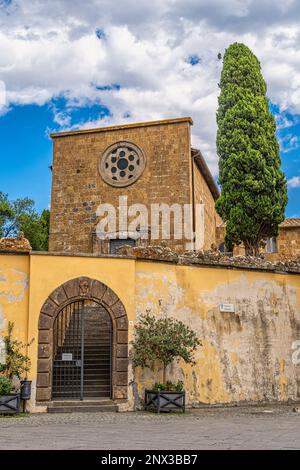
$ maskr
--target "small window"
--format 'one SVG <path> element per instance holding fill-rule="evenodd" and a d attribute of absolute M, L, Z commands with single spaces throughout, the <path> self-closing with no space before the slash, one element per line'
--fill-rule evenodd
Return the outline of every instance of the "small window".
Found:
<path fill-rule="evenodd" d="M 277 241 L 276 237 L 271 237 L 267 239 L 266 244 L 266 252 L 269 253 L 277 253 Z"/>
<path fill-rule="evenodd" d="M 219 247 L 219 251 L 224 254 L 226 250 L 225 247 L 225 243 L 224 242 L 220 244 Z"/>
<path fill-rule="evenodd" d="M 122 246 L 127 245 L 134 247 L 136 246 L 136 240 L 129 238 L 127 239 L 112 239 L 110 240 L 109 253 L 112 254 L 116 254 L 118 249 Z"/>
<path fill-rule="evenodd" d="M 218 250 L 219 248 L 219 252 L 227 256 L 233 256 L 233 253 L 228 251 L 224 242 L 220 244 Z"/>

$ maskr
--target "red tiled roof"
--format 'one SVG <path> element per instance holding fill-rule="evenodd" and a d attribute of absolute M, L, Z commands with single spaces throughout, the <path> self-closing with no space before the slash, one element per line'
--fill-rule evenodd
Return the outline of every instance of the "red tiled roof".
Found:
<path fill-rule="evenodd" d="M 289 228 L 300 227 L 300 218 L 287 218 L 289 219 L 285 219 L 279 226 L 281 228 Z M 219 227 L 225 227 L 226 225 L 223 221 L 222 223 L 217 226 Z"/>

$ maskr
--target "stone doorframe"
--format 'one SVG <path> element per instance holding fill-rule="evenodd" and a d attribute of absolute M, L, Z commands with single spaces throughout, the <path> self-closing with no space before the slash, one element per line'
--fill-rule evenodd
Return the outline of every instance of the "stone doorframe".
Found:
<path fill-rule="evenodd" d="M 66 282 L 53 291 L 48 297 L 41 309 L 38 326 L 38 353 L 36 402 L 47 402 L 51 401 L 53 356 L 52 346 L 53 340 L 53 327 L 55 319 L 59 312 L 69 303 L 84 299 L 94 301 L 103 306 L 111 316 L 113 332 L 112 337 L 112 398 L 116 400 L 119 399 L 127 399 L 128 373 L 128 321 L 126 311 L 120 299 L 110 288 L 99 281 L 85 277 L 80 277 Z"/>

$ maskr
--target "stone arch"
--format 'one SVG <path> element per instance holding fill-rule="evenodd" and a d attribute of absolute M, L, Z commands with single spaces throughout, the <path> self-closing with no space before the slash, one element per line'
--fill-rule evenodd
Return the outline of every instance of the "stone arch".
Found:
<path fill-rule="evenodd" d="M 51 401 L 52 383 L 52 353 L 53 331 L 54 320 L 63 307 L 72 302 L 84 299 L 93 300 L 101 305 L 107 310 L 111 317 L 113 327 L 112 350 L 112 397 L 114 400 L 123 399 L 127 399 L 128 371 L 128 321 L 125 307 L 117 295 L 108 286 L 97 280 L 86 277 L 80 277 L 66 282 L 54 290 L 48 297 L 41 308 L 38 326 L 38 353 L 36 402 L 46 402 Z"/>

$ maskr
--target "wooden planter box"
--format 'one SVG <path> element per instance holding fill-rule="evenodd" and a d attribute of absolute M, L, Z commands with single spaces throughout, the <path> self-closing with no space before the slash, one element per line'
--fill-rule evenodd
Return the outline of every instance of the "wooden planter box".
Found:
<path fill-rule="evenodd" d="M 18 393 L 16 394 L 12 394 L 4 395 L 0 396 L 0 414 L 16 414 L 20 413 L 20 394 Z"/>
<path fill-rule="evenodd" d="M 185 412 L 185 391 L 163 391 L 145 390 L 145 410 L 151 410 L 159 413 L 162 411 L 180 411 Z"/>

